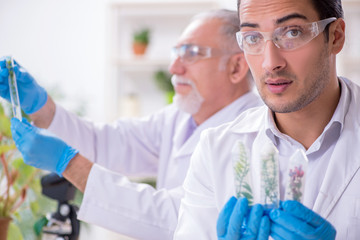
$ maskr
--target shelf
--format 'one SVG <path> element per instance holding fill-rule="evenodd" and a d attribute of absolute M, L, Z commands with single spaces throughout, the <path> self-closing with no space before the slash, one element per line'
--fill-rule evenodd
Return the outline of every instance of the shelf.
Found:
<path fill-rule="evenodd" d="M 217 3 L 213 1 L 152 1 L 148 2 L 142 1 L 122 1 L 120 2 L 116 1 L 112 1 L 110 5 L 112 9 L 117 11 L 117 14 L 123 18 L 142 18 L 146 17 L 163 18 L 161 17 L 170 18 L 188 16 L 192 16 L 204 9 L 214 8 L 219 7 Z"/>
<path fill-rule="evenodd" d="M 167 104 L 162 92 L 159 90 L 154 81 L 154 73 L 159 70 L 167 70 L 171 60 L 171 49 L 176 43 L 179 37 L 191 19 L 195 14 L 220 7 L 217 0 L 124 0 L 110 0 L 108 4 L 108 31 L 107 72 L 107 89 L 108 93 L 106 105 L 107 119 L 114 120 L 119 116 L 124 116 L 124 112 L 130 112 L 125 109 L 132 108 L 133 105 L 129 99 L 129 96 L 135 96 L 139 105 L 139 115 L 144 116 L 162 107 Z M 132 53 L 132 36 L 135 31 L 142 28 L 146 28 L 150 29 L 150 43 L 144 56 L 137 56 Z"/>
<path fill-rule="evenodd" d="M 119 66 L 126 66 L 124 67 L 131 66 L 147 66 L 162 65 L 166 65 L 170 63 L 170 59 L 164 59 L 166 58 L 160 59 L 152 59 L 140 56 L 138 57 L 134 56 L 133 58 L 115 58 L 113 61 L 113 63 Z"/>
<path fill-rule="evenodd" d="M 160 59 L 152 59 L 144 57 L 137 57 L 135 56 L 131 58 L 115 58 L 112 60 L 112 64 L 116 67 L 120 68 L 124 71 L 134 71 L 145 70 L 149 71 L 156 70 L 160 68 L 167 68 L 170 63 L 170 59 L 164 59 L 166 58 Z"/>

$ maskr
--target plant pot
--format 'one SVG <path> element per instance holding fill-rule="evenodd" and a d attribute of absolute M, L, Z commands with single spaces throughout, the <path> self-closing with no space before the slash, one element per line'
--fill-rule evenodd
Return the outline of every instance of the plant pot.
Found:
<path fill-rule="evenodd" d="M 135 55 L 139 55 L 140 56 L 145 54 L 147 48 L 147 44 L 140 43 L 134 42 L 133 45 L 133 52 Z"/>
<path fill-rule="evenodd" d="M 0 217 L 0 240 L 6 240 L 7 238 L 7 236 L 9 225 L 12 219 L 9 217 Z"/>

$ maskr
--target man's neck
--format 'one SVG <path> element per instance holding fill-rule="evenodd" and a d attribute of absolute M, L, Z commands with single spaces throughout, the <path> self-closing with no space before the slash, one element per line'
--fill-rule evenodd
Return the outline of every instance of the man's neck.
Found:
<path fill-rule="evenodd" d="M 311 103 L 302 109 L 298 111 L 289 113 L 274 113 L 274 119 L 279 131 L 289 136 L 303 145 L 307 150 L 322 133 L 327 124 L 329 123 L 335 111 L 339 101 L 341 92 L 340 83 L 332 89 L 328 91 L 330 93 L 321 95 Z"/>

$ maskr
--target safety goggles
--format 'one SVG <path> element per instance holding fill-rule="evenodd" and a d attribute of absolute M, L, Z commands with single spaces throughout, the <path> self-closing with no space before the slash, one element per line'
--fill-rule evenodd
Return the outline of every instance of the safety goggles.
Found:
<path fill-rule="evenodd" d="M 195 62 L 201 59 L 204 59 L 209 58 L 213 56 L 214 49 L 210 47 L 200 46 L 192 44 L 185 44 L 172 48 L 171 55 L 172 59 L 180 58 L 181 62 L 188 64 L 194 63 Z"/>
<path fill-rule="evenodd" d="M 254 55 L 258 55 L 263 53 L 267 41 L 272 41 L 276 47 L 283 50 L 288 51 L 294 50 L 303 46 L 308 43 L 322 32 L 323 32 L 326 26 L 337 19 L 334 17 L 329 18 L 318 21 L 305 24 L 295 25 L 291 25 L 277 28 L 272 32 L 246 31 L 240 31 L 236 33 L 237 42 L 242 50 L 247 54 Z"/>

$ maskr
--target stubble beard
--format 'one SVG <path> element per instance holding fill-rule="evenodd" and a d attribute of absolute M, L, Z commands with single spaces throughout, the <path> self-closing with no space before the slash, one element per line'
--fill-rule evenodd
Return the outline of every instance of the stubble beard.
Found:
<path fill-rule="evenodd" d="M 302 89 L 301 95 L 291 102 L 285 102 L 282 104 L 275 104 L 271 102 L 263 91 L 259 91 L 258 85 L 257 87 L 261 97 L 265 103 L 273 112 L 282 113 L 287 113 L 299 111 L 311 103 L 317 98 L 321 95 L 324 90 L 329 82 L 330 77 L 329 70 L 330 70 L 329 63 L 327 59 L 328 55 L 325 46 L 319 60 L 316 65 L 313 69 L 315 69 L 311 74 L 307 76 L 305 82 L 310 83 L 310 86 L 305 89 Z M 270 77 L 274 78 L 279 77 L 286 77 L 289 79 L 296 81 L 298 79 L 292 74 L 288 73 L 284 71 L 280 71 L 275 74 L 268 74 L 261 78 L 261 83 L 263 83 L 266 78 Z M 311 79 L 311 82 L 306 80 Z M 320 71 L 315 71 L 318 69 Z"/>

